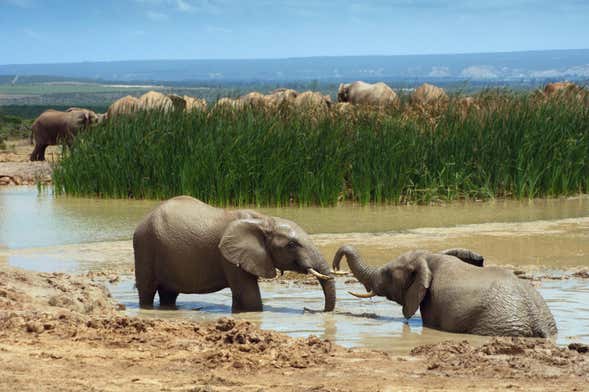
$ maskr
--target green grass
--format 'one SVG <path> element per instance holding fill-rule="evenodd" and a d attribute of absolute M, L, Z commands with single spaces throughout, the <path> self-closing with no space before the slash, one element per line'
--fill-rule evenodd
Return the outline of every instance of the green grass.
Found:
<path fill-rule="evenodd" d="M 181 194 L 189 194 L 211 203 L 222 205 L 272 205 L 301 204 L 332 205 L 344 199 L 364 203 L 426 203 L 466 198 L 485 199 L 495 197 L 527 198 L 585 193 L 589 192 L 589 107 L 585 103 L 559 101 L 535 103 L 530 96 L 502 93 L 487 98 L 484 110 L 461 117 L 457 108 L 452 105 L 433 119 L 395 113 L 387 115 L 362 110 L 354 116 L 331 115 L 319 117 L 284 109 L 274 113 L 251 109 L 234 112 L 182 114 L 146 113 L 108 123 L 80 136 L 55 169 L 54 182 L 57 191 L 75 195 L 164 199 Z"/>

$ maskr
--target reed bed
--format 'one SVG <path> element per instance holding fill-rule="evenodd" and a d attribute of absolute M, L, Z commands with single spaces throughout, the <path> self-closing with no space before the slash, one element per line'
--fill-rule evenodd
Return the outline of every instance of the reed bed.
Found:
<path fill-rule="evenodd" d="M 391 113 L 363 110 L 342 114 L 332 112 L 324 114 L 292 110 L 286 107 L 271 111 L 254 108 L 191 113 L 142 113 L 110 121 L 80 135 L 55 168 L 54 183 L 57 192 L 76 195 L 122 198 L 145 198 L 162 199 L 185 193 L 217 205 L 332 205 L 343 200 L 365 203 L 427 203 L 459 199 L 484 199 L 496 197 L 528 198 L 577 194 L 589 192 L 589 105 L 579 100 L 539 100 L 530 95 L 501 92 L 480 97 L 479 107 L 465 111 L 452 100 L 448 106 L 435 113 L 412 115 L 405 112 Z"/>

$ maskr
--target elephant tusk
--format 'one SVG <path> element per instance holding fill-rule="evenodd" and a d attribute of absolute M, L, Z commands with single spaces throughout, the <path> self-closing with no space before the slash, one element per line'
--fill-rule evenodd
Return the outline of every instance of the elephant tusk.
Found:
<path fill-rule="evenodd" d="M 348 293 L 359 298 L 370 298 L 376 296 L 377 294 L 372 291 L 369 291 L 371 292 L 365 294 L 357 293 L 349 291 L 348 292 Z"/>
<path fill-rule="evenodd" d="M 343 276 L 351 274 L 350 273 L 350 271 L 333 270 L 330 272 L 335 275 Z"/>
<path fill-rule="evenodd" d="M 313 275 L 319 279 L 324 280 L 329 280 L 333 279 L 332 277 L 322 274 L 318 272 L 312 268 L 310 268 L 306 271 L 309 273 Z"/>

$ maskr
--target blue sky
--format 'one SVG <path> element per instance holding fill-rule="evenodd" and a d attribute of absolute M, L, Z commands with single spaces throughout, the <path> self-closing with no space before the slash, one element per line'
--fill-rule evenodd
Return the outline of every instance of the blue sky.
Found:
<path fill-rule="evenodd" d="M 312 56 L 457 53 L 582 48 L 589 48 L 589 0 L 358 0 L 346 1 L 324 0 L 104 0 L 98 1 L 76 0 L 0 0 L 0 64 L 123 60 L 136 59 L 273 58 Z"/>

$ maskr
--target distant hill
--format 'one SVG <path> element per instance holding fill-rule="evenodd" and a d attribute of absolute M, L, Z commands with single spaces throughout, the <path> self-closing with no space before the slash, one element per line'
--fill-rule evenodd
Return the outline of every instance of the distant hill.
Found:
<path fill-rule="evenodd" d="M 0 65 L 0 74 L 6 77 L 42 75 L 54 77 L 119 82 L 220 82 L 256 81 L 263 82 L 318 81 L 385 80 L 415 82 L 420 80 L 447 81 L 465 80 L 491 83 L 501 81 L 531 82 L 561 79 L 578 80 L 589 80 L 589 49 L 563 50 L 493 53 L 437 55 L 374 56 L 324 57 L 248 60 L 165 60 L 68 63 L 59 64 Z"/>

